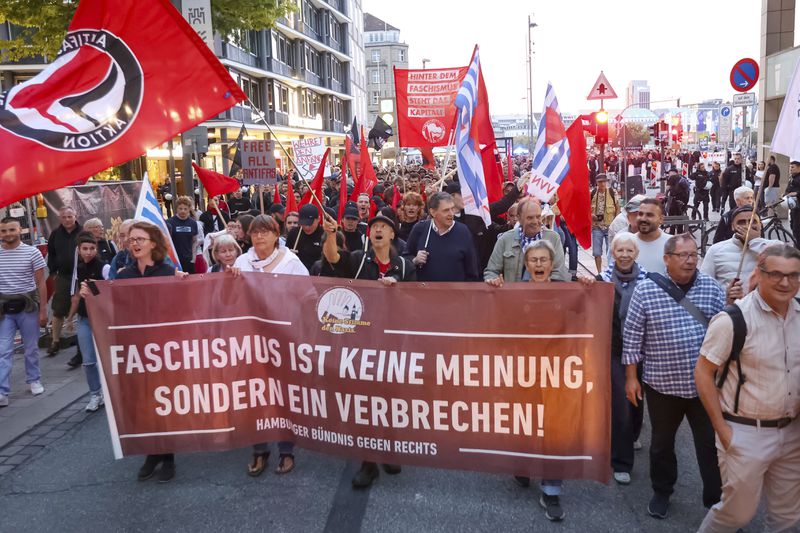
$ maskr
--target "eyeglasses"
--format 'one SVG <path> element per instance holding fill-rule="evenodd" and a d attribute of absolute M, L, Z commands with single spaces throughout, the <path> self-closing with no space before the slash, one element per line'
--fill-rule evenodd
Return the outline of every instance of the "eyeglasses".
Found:
<path fill-rule="evenodd" d="M 151 239 L 143 237 L 131 237 L 127 239 L 130 244 L 141 244 L 147 241 L 150 241 Z"/>
<path fill-rule="evenodd" d="M 696 252 L 690 253 L 686 252 L 683 252 L 679 253 L 670 253 L 666 255 L 669 255 L 678 257 L 681 261 L 686 262 L 688 259 L 697 260 L 699 256 L 700 255 Z"/>
<path fill-rule="evenodd" d="M 769 271 L 763 268 L 759 267 L 759 270 L 765 274 L 769 279 L 772 283 L 778 283 L 782 282 L 784 278 L 790 283 L 796 283 L 800 282 L 800 272 L 785 273 L 778 271 Z"/>
<path fill-rule="evenodd" d="M 550 262 L 550 258 L 544 257 L 546 258 L 531 258 L 527 259 L 527 261 L 533 264 L 546 264 Z"/>

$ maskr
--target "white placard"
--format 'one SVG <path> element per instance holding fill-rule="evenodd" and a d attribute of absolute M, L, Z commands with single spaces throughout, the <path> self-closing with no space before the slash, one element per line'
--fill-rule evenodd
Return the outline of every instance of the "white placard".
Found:
<path fill-rule="evenodd" d="M 316 175 L 327 148 L 322 137 L 311 137 L 292 141 L 291 142 L 294 154 L 294 160 L 300 170 L 301 174 L 309 180 Z M 331 176 L 330 161 L 330 157 L 326 162 L 326 166 L 324 174 L 326 178 Z"/>
<path fill-rule="evenodd" d="M 719 130 L 717 140 L 719 143 L 727 145 L 732 139 L 733 114 L 731 105 L 724 105 L 719 107 L 719 115 L 718 128 Z"/>

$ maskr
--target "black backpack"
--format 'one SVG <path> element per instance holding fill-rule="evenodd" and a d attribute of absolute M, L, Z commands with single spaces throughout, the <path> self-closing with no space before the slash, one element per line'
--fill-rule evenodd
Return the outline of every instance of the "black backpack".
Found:
<path fill-rule="evenodd" d="M 742 385 L 746 382 L 746 378 L 742 372 L 739 357 L 747 336 L 747 325 L 739 306 L 733 304 L 726 307 L 724 310 L 730 317 L 733 323 L 733 340 L 730 355 L 718 375 L 716 384 L 717 388 L 721 388 L 727 378 L 730 368 L 731 362 L 736 362 L 738 379 L 736 392 L 734 400 L 734 413 L 738 413 L 739 398 Z M 800 298 L 795 298 L 796 302 L 800 303 Z"/>

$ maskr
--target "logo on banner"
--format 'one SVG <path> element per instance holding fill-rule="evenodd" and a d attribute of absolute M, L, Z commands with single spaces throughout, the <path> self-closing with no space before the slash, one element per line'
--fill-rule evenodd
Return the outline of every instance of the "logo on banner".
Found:
<path fill-rule="evenodd" d="M 370 326 L 372 322 L 360 320 L 365 308 L 360 296 L 353 290 L 342 287 L 335 287 L 326 291 L 320 298 L 317 304 L 317 315 L 319 320 L 323 325 L 321 329 L 336 334 L 355 333 L 357 326 Z"/>
<path fill-rule="evenodd" d="M 430 119 L 423 124 L 422 133 L 423 137 L 430 143 L 437 143 L 443 140 L 445 135 L 446 129 L 444 124 L 439 119 Z"/>
<path fill-rule="evenodd" d="M 82 30 L 67 33 L 56 60 L 35 77 L 0 95 L 0 127 L 14 134 L 59 151 L 87 151 L 101 148 L 114 142 L 131 126 L 141 106 L 143 91 L 143 72 L 140 64 L 126 44 L 119 38 L 105 30 Z"/>

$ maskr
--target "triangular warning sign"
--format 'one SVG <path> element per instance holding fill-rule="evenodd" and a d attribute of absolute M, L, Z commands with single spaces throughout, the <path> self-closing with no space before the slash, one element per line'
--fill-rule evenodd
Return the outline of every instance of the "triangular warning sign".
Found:
<path fill-rule="evenodd" d="M 592 89 L 587 97 L 587 100 L 616 99 L 618 96 L 612 87 L 602 71 L 599 76 Z"/>

